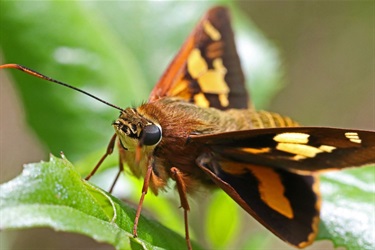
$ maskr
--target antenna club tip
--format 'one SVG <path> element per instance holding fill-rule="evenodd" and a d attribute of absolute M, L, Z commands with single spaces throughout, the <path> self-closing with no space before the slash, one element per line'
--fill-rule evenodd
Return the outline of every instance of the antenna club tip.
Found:
<path fill-rule="evenodd" d="M 0 69 L 10 68 L 17 69 L 23 71 L 29 72 L 33 72 L 34 71 L 24 66 L 23 65 L 10 63 L 11 64 L 6 64 L 0 65 Z"/>
<path fill-rule="evenodd" d="M 4 65 L 0 65 L 0 69 L 9 68 L 19 68 L 19 65 L 17 64 L 2 64 Z"/>

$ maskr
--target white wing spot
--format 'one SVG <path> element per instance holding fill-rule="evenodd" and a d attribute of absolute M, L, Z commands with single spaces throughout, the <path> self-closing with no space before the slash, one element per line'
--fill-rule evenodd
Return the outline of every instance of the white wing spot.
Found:
<path fill-rule="evenodd" d="M 362 141 L 359 137 L 358 133 L 356 132 L 346 132 L 345 135 L 345 137 L 349 139 L 352 142 L 360 144 Z"/>

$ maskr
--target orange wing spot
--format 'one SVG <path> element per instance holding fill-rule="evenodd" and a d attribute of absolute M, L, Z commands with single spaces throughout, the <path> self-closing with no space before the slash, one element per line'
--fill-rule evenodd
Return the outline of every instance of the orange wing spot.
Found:
<path fill-rule="evenodd" d="M 293 220 L 294 214 L 291 205 L 288 199 L 284 195 L 285 189 L 282 183 L 279 175 L 273 170 L 269 168 L 262 167 L 250 166 L 249 168 L 254 175 L 259 181 L 259 191 L 262 199 L 269 207 L 288 218 Z"/>
<path fill-rule="evenodd" d="M 249 166 L 249 164 L 245 164 L 237 162 L 231 161 L 222 161 L 220 164 L 223 171 L 224 171 L 227 173 L 234 175 L 240 175 L 246 173 L 247 170 Z"/>
<path fill-rule="evenodd" d="M 223 47 L 224 45 L 222 41 L 215 41 L 215 42 L 208 44 L 207 49 L 206 47 L 206 52 L 205 56 L 208 58 L 212 59 L 221 57 L 223 54 Z"/>
<path fill-rule="evenodd" d="M 173 96 L 180 96 L 181 93 L 186 92 L 186 91 L 188 88 L 188 84 L 189 82 L 185 80 L 180 81 L 178 84 L 176 84 L 170 91 L 170 95 Z"/>
<path fill-rule="evenodd" d="M 241 150 L 245 152 L 251 153 L 254 154 L 258 154 L 267 153 L 271 151 L 271 149 L 269 148 L 242 148 Z"/>
<path fill-rule="evenodd" d="M 222 170 L 230 174 L 237 175 L 244 174 L 248 169 L 258 179 L 259 183 L 259 191 L 262 201 L 266 204 L 271 208 L 289 219 L 293 219 L 294 213 L 290 203 L 288 199 L 284 196 L 285 188 L 281 181 L 280 176 L 273 170 L 269 168 L 256 166 L 256 165 L 240 163 L 236 162 L 226 162 L 224 161 L 220 163 Z"/>

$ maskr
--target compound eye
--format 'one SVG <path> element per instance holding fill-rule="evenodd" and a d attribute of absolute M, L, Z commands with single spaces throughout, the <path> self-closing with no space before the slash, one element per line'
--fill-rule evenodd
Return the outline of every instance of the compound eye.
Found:
<path fill-rule="evenodd" d="M 162 132 L 160 127 L 156 125 L 149 125 L 145 127 L 144 127 L 143 131 L 142 140 L 143 145 L 149 146 L 154 145 L 155 145 L 161 140 L 162 136 Z"/>

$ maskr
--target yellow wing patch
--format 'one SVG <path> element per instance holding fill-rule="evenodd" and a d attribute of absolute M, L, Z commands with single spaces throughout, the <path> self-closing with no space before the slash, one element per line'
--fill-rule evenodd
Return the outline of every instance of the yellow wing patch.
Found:
<path fill-rule="evenodd" d="M 282 143 L 301 143 L 305 144 L 308 143 L 309 134 L 301 133 L 282 133 L 277 135 L 273 138 L 274 140 L 274 141 Z"/>
<path fill-rule="evenodd" d="M 325 145 L 323 145 L 318 148 L 313 146 L 301 144 L 289 143 L 278 143 L 276 147 L 277 150 L 286 152 L 288 153 L 295 154 L 294 158 L 292 159 L 299 160 L 307 158 L 311 158 L 315 157 L 318 153 L 328 152 L 329 153 L 336 148 L 331 146 Z"/>
<path fill-rule="evenodd" d="M 330 153 L 337 148 L 336 147 L 327 145 L 322 145 L 318 147 L 313 146 L 309 145 L 306 145 L 309 141 L 310 134 L 300 133 L 282 133 L 274 136 L 273 140 L 277 142 L 276 149 L 287 153 L 294 154 L 294 156 L 290 158 L 293 160 L 302 160 L 308 158 L 314 158 L 317 154 L 327 152 L 325 153 Z"/>
<path fill-rule="evenodd" d="M 189 73 L 192 77 L 196 79 L 202 75 L 203 74 L 207 72 L 208 68 L 207 64 L 203 57 L 202 57 L 200 49 L 194 48 L 190 53 L 187 60 L 187 68 Z"/>
<path fill-rule="evenodd" d="M 229 104 L 228 95 L 230 90 L 228 85 L 225 81 L 225 77 L 227 70 L 223 64 L 222 58 L 215 58 L 213 61 L 213 65 L 214 69 L 208 69 L 208 65 L 206 61 L 203 57 L 200 50 L 195 47 L 190 53 L 188 57 L 187 64 L 187 68 L 190 75 L 195 79 L 196 79 L 203 93 L 214 94 L 219 95 L 219 99 L 220 103 L 223 107 L 227 107 Z M 202 101 L 200 102 L 204 103 L 206 102 L 201 99 L 205 98 L 207 103 L 208 100 L 203 96 L 196 97 Z"/>
<path fill-rule="evenodd" d="M 199 93 L 195 95 L 194 96 L 194 102 L 201 107 L 206 107 L 206 108 L 210 106 L 210 104 L 206 97 L 205 97 L 203 93 Z"/>
<path fill-rule="evenodd" d="M 206 19 L 203 23 L 203 27 L 205 32 L 213 41 L 217 41 L 221 39 L 221 35 L 219 31 L 207 20 Z"/>

